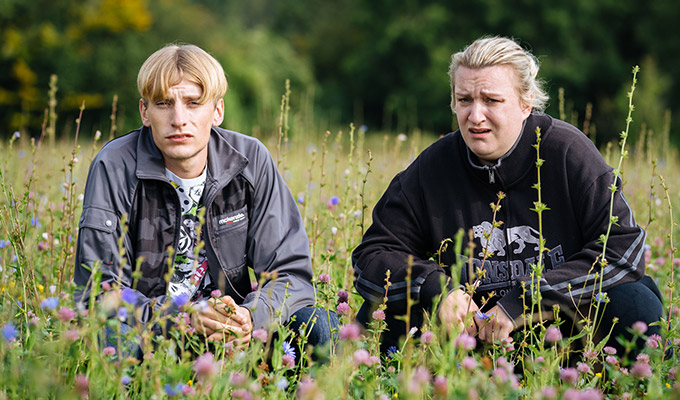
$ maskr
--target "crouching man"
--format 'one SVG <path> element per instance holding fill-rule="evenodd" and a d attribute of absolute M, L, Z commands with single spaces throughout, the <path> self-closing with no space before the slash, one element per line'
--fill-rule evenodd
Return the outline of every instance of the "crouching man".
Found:
<path fill-rule="evenodd" d="M 143 126 L 106 144 L 91 164 L 86 184 L 78 237 L 74 281 L 80 288 L 76 300 L 86 302 L 90 300 L 93 267 L 101 268 L 101 283 L 118 284 L 135 295 L 136 320 L 127 323 L 147 323 L 158 310 L 166 315 L 176 314 L 184 301 L 199 302 L 219 293 L 218 302 L 211 301 L 191 318 L 192 328 L 210 339 L 248 343 L 254 329 L 271 327 L 295 319 L 293 329 L 314 318 L 314 291 L 308 241 L 297 206 L 265 146 L 256 139 L 220 128 L 224 115 L 224 96 L 227 84 L 223 68 L 210 54 L 193 45 L 170 45 L 157 51 L 146 60 L 138 73 L 139 109 Z M 319 313 L 309 335 L 309 344 L 320 344 L 330 340 L 329 325 L 337 325 L 334 315 L 330 323 L 324 312 Z M 124 261 L 119 255 L 119 239 L 122 235 Z M 259 287 L 251 282 L 249 268 L 253 271 Z M 170 265 L 174 269 L 168 283 L 166 278 Z"/>

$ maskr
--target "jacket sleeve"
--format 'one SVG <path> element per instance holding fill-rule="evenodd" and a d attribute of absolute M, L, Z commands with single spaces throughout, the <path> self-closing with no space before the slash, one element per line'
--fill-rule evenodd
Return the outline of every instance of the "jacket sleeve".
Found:
<path fill-rule="evenodd" d="M 606 244 L 606 264 L 602 266 L 600 257 L 603 250 L 601 236 L 606 234 L 610 220 L 611 186 L 614 182 L 614 175 L 610 170 L 598 176 L 589 186 L 577 187 L 578 194 L 572 191 L 572 198 L 579 199 L 575 207 L 576 215 L 580 218 L 581 233 L 585 240 L 583 248 L 571 256 L 559 267 L 543 273 L 540 283 L 534 280 L 533 288 L 540 288 L 543 309 L 550 310 L 553 304 L 571 308 L 586 306 L 594 300 L 600 291 L 605 292 L 618 285 L 639 280 L 645 273 L 644 253 L 645 231 L 636 224 L 632 211 L 621 192 L 621 179 L 617 180 L 616 190 L 613 200 L 613 214 L 616 218 L 616 222 L 612 224 L 610 234 Z M 523 311 L 522 289 L 519 285 L 497 302 L 517 324 Z M 534 295 L 531 290 L 532 283 L 527 281 L 525 285 L 528 296 Z M 532 303 L 529 297 L 527 304 Z"/>
<path fill-rule="evenodd" d="M 120 171 L 113 171 L 99 155 L 90 167 L 86 184 L 77 240 L 74 276 L 74 281 L 77 287 L 74 297 L 75 301 L 88 305 L 92 290 L 92 274 L 97 268 L 101 273 L 101 283 L 106 282 L 112 285 L 117 284 L 122 288 L 133 288 L 131 261 L 135 259 L 128 232 L 123 238 L 123 260 L 120 256 L 119 239 L 123 233 L 121 218 L 130 209 L 124 205 L 130 200 L 126 197 L 127 189 L 123 186 L 115 187 L 122 182 L 115 181 Z M 137 323 L 146 323 L 150 321 L 154 312 L 162 307 L 166 300 L 166 296 L 150 298 L 135 290 L 137 301 L 133 310 L 131 305 L 127 306 L 129 316 L 135 315 L 135 318 L 129 317 L 127 323 L 131 325 Z M 179 310 L 173 303 L 164 309 L 164 316 L 175 313 Z M 160 332 L 160 327 L 155 326 L 154 330 Z M 101 290 L 97 288 L 96 293 L 101 294 Z"/>
<path fill-rule="evenodd" d="M 372 215 L 372 224 L 366 232 L 361 243 L 354 251 L 352 256 L 356 280 L 355 285 L 357 290 L 366 300 L 375 304 L 383 303 L 385 295 L 387 310 L 390 314 L 403 315 L 407 308 L 407 296 L 423 307 L 431 307 L 434 298 L 441 293 L 443 279 L 449 289 L 453 288 L 451 281 L 443 268 L 429 258 L 436 249 L 432 249 L 428 225 L 431 216 L 427 216 L 421 201 L 421 190 L 418 186 L 418 158 L 409 168 L 396 176 L 374 208 Z M 385 290 L 387 271 L 390 271 L 390 285 L 386 294 Z"/>
<path fill-rule="evenodd" d="M 254 270 L 256 278 L 264 282 L 260 289 L 247 295 L 241 305 L 251 311 L 254 328 L 268 328 L 274 324 L 285 323 L 290 319 L 293 313 L 304 307 L 314 305 L 315 292 L 311 282 L 313 275 L 308 240 L 299 210 L 285 182 L 279 173 L 273 160 L 264 146 L 259 144 L 258 155 L 250 161 L 254 163 L 254 196 L 252 206 L 251 222 L 248 229 L 247 246 L 247 257 Z"/>

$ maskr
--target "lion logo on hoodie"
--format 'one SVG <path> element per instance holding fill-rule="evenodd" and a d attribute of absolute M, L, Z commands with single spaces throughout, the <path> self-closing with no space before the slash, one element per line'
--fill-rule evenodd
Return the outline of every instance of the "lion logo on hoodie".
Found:
<path fill-rule="evenodd" d="M 483 221 L 480 225 L 473 226 L 473 233 L 475 238 L 479 238 L 483 251 L 479 253 L 480 258 L 484 256 L 484 250 L 498 256 L 504 256 L 506 247 L 515 243 L 519 245 L 513 252 L 515 254 L 521 254 L 525 248 L 527 243 L 535 244 L 534 250 L 539 251 L 539 232 L 529 226 L 521 226 L 511 227 L 505 230 L 498 228 L 493 229 L 493 224 L 487 221 Z"/>

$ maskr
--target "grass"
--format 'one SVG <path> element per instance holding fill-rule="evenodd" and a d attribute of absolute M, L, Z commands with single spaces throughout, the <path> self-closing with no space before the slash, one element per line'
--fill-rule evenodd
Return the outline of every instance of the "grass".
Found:
<path fill-rule="evenodd" d="M 392 136 L 350 126 L 346 131 L 320 133 L 288 125 L 288 93 L 282 101 L 281 131 L 260 139 L 268 146 L 298 203 L 309 237 L 315 275 L 328 274 L 329 281 L 316 279 L 317 306 L 340 312 L 341 340 L 330 350 L 333 356 L 324 363 L 315 361 L 308 350 L 296 356 L 292 367 L 284 357 L 283 342 L 292 338 L 284 325 L 278 328 L 278 338 L 255 339 L 245 352 L 224 343 L 209 345 L 192 335 L 184 314 L 176 317 L 177 328 L 170 339 L 154 338 L 148 330 L 135 330 L 127 336 L 141 338 L 146 347 L 142 364 L 103 346 L 97 338 L 105 328 L 120 329 L 117 313 L 126 305 L 118 288 L 102 288 L 102 300 L 86 309 L 73 304 L 72 266 L 82 192 L 89 162 L 102 143 L 95 141 L 36 143 L 23 136 L 0 142 L 0 269 L 0 398 L 162 398 L 167 397 L 226 398 L 469 398 L 678 398 L 680 386 L 676 381 L 678 355 L 663 359 L 664 343 L 649 341 L 642 359 L 628 363 L 591 342 L 592 353 L 575 369 L 569 368 L 567 350 L 569 339 L 552 337 L 549 325 L 542 328 L 526 347 L 531 351 L 511 350 L 500 344 L 488 347 L 482 352 L 470 350 L 472 339 L 454 330 L 450 339 L 434 322 L 426 322 L 421 338 L 410 337 L 398 351 L 382 358 L 376 349 L 384 324 L 378 312 L 369 331 L 359 334 L 351 323 L 362 301 L 354 290 L 350 256 L 370 222 L 370 212 L 392 177 L 437 137 L 416 132 Z M 674 294 L 674 271 L 680 264 L 673 243 L 677 229 L 672 215 L 679 205 L 680 157 L 666 145 L 668 132 L 655 136 L 644 132 L 625 158 L 616 143 L 602 150 L 609 165 L 619 165 L 627 199 L 636 213 L 637 222 L 648 231 L 647 272 L 659 283 L 670 318 L 662 322 L 671 341 L 680 337 L 675 315 L 680 314 Z"/>

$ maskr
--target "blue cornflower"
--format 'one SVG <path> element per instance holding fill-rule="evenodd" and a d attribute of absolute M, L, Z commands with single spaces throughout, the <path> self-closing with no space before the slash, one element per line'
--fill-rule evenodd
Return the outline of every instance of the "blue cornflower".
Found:
<path fill-rule="evenodd" d="M 38 218 L 34 217 L 31 220 L 31 225 L 36 227 L 40 227 L 42 226 Z"/>
<path fill-rule="evenodd" d="M 16 339 L 17 331 L 13 324 L 10 322 L 8 322 L 2 326 L 2 334 L 3 338 L 7 341 L 11 341 Z"/>
<path fill-rule="evenodd" d="M 56 309 L 59 305 L 59 299 L 56 297 L 49 297 L 41 302 L 40 304 L 41 308 L 45 309 L 46 308 L 52 310 Z"/>
<path fill-rule="evenodd" d="M 284 353 L 289 355 L 290 356 L 294 359 L 296 359 L 296 353 L 294 348 L 290 345 L 288 341 L 283 341 L 283 343 L 282 344 Z"/>
<path fill-rule="evenodd" d="M 135 290 L 129 288 L 125 288 L 122 293 L 122 300 L 127 303 L 133 305 L 137 304 L 138 294 Z"/>
<path fill-rule="evenodd" d="M 0 241 L 0 249 L 7 247 L 10 243 L 9 241 L 1 240 Z"/>
<path fill-rule="evenodd" d="M 481 311 L 479 311 L 476 313 L 476 317 L 480 319 L 488 319 L 494 314 L 487 314 Z"/>
<path fill-rule="evenodd" d="M 131 382 L 131 378 L 129 376 L 125 375 L 121 378 L 121 383 L 126 386 L 130 384 Z"/>
<path fill-rule="evenodd" d="M 297 198 L 297 202 L 301 204 L 303 204 L 305 200 L 305 197 L 301 195 Z"/>
<path fill-rule="evenodd" d="M 182 383 L 177 383 L 174 387 L 170 384 L 166 384 L 164 385 L 164 389 L 166 393 L 166 395 L 170 397 L 174 397 L 182 393 L 183 387 Z"/>
<path fill-rule="evenodd" d="M 15 131 L 13 134 L 13 137 L 16 139 L 20 138 L 21 135 L 19 131 Z"/>
<path fill-rule="evenodd" d="M 596 301 L 601 303 L 606 301 L 607 295 L 607 294 L 603 292 L 599 292 L 595 297 L 595 299 Z"/>
<path fill-rule="evenodd" d="M 333 205 L 337 205 L 340 201 L 340 199 L 336 196 L 332 196 L 330 199 L 330 203 Z"/>
<path fill-rule="evenodd" d="M 174 304 L 178 307 L 181 307 L 186 304 L 189 300 L 189 295 L 185 293 L 181 293 L 176 296 L 175 296 L 173 300 Z"/>
<path fill-rule="evenodd" d="M 396 346 L 390 346 L 387 350 L 387 354 L 388 358 L 392 359 L 393 358 L 395 354 L 397 354 L 399 350 L 398 349 Z"/>
<path fill-rule="evenodd" d="M 128 311 L 126 307 L 120 307 L 118 311 L 117 315 L 119 319 L 120 320 L 124 322 L 126 320 L 128 315 Z"/>

